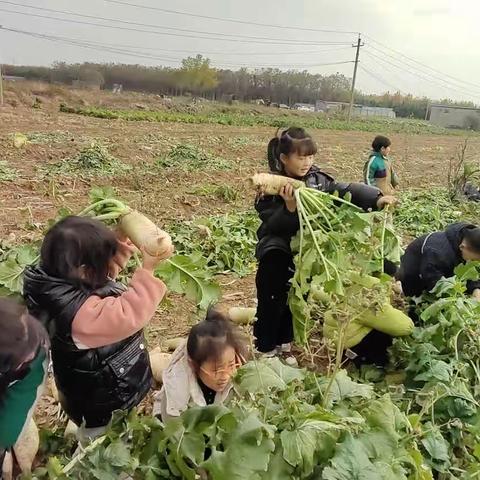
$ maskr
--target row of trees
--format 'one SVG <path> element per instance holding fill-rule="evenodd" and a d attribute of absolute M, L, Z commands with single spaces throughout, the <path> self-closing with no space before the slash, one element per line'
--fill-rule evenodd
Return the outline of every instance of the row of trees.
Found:
<path fill-rule="evenodd" d="M 238 70 L 219 70 L 212 68 L 208 58 L 198 55 L 183 60 L 181 68 L 149 67 L 140 65 L 83 63 L 79 64 L 56 63 L 51 67 L 13 66 L 4 66 L 5 74 L 22 76 L 32 79 L 69 84 L 76 80 L 97 84 L 109 90 L 115 84 L 122 84 L 126 90 L 143 91 L 177 96 L 187 94 L 207 96 L 216 99 L 235 98 L 242 101 L 261 99 L 292 105 L 296 103 L 314 103 L 319 99 L 345 102 L 349 100 L 351 79 L 339 73 L 328 75 L 312 74 L 307 71 L 264 69 L 252 71 L 245 68 Z M 392 107 L 398 116 L 424 118 L 429 100 L 399 93 L 387 93 L 383 95 L 367 95 L 357 91 L 356 102 L 372 106 Z M 475 106 L 470 102 L 456 102 L 463 106 Z M 457 103 L 444 98 L 441 103 Z"/>

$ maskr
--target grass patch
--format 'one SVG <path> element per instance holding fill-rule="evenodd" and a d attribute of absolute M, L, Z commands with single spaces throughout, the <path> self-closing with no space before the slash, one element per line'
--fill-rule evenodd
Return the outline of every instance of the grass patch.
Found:
<path fill-rule="evenodd" d="M 237 200 L 239 195 L 238 191 L 232 187 L 227 185 L 216 185 L 209 184 L 205 185 L 202 185 L 195 188 L 190 192 L 195 195 L 203 196 L 220 199 L 226 202 L 233 202 Z"/>
<path fill-rule="evenodd" d="M 295 125 L 299 127 L 338 130 L 352 130 L 374 132 L 420 134 L 455 135 L 459 136 L 465 135 L 466 131 L 449 129 L 432 125 L 422 120 L 404 119 L 355 119 L 349 123 L 343 118 L 330 118 L 322 114 L 305 114 L 301 115 L 290 112 L 272 111 L 272 114 L 254 111 L 214 111 L 206 113 L 191 113 L 163 111 L 114 110 L 96 107 L 80 108 L 69 107 L 63 104 L 59 107 L 62 112 L 107 119 L 121 119 L 129 121 L 174 122 L 198 124 L 206 123 L 239 126 L 260 126 L 281 127 L 287 125 Z"/>
<path fill-rule="evenodd" d="M 45 168 L 50 174 L 73 175 L 102 176 L 107 177 L 125 173 L 131 170 L 132 167 L 121 162 L 117 158 L 110 154 L 107 147 L 95 142 L 84 148 L 74 157 L 68 158 Z"/>
<path fill-rule="evenodd" d="M 206 169 L 217 170 L 229 170 L 232 166 L 230 162 L 220 157 L 215 156 L 204 150 L 192 144 L 185 143 L 172 146 L 167 154 L 156 159 L 156 165 L 160 168 L 176 168 L 189 171 Z"/>
<path fill-rule="evenodd" d="M 17 171 L 13 168 L 9 166 L 9 164 L 5 161 L 0 161 L 0 181 L 3 182 L 11 181 L 15 180 L 18 176 L 18 175 Z"/>

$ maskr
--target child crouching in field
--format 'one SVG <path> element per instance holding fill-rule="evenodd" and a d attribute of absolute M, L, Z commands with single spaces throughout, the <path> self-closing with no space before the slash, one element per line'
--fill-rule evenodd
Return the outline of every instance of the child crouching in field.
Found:
<path fill-rule="evenodd" d="M 173 247 L 167 245 L 163 256 L 156 258 L 143 252 L 143 266 L 135 271 L 128 288 L 113 280 L 127 262 L 134 250 L 133 244 L 126 238 L 119 240 L 116 235 L 99 221 L 87 218 L 71 216 L 60 221 L 49 230 L 42 244 L 40 265 L 28 268 L 25 273 L 24 296 L 30 312 L 49 326 L 54 375 L 62 407 L 74 423 L 79 426 L 79 439 L 92 438 L 103 433 L 115 409 L 128 410 L 139 404 L 152 386 L 152 371 L 142 329 L 152 318 L 166 291 L 164 283 L 153 276 L 153 271 L 159 263 L 173 253 Z"/>
<path fill-rule="evenodd" d="M 246 342 L 237 329 L 224 315 L 214 309 L 210 309 L 207 314 L 206 319 L 193 326 L 186 341 L 177 348 L 173 355 L 170 363 L 163 375 L 163 386 L 157 397 L 154 407 L 154 415 L 161 414 L 162 420 L 166 421 L 170 418 L 177 417 L 191 406 L 204 406 L 212 404 L 222 404 L 228 397 L 232 388 L 232 378 L 236 371 L 245 361 L 247 350 Z"/>

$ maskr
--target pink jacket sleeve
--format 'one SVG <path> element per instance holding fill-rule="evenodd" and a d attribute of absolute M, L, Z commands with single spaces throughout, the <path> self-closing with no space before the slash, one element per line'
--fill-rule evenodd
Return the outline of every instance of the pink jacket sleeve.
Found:
<path fill-rule="evenodd" d="M 114 343 L 127 338 L 141 329 L 152 319 L 159 304 L 166 293 L 166 286 L 162 281 L 156 278 L 147 270 L 140 268 L 134 274 L 127 290 L 118 297 L 109 297 L 101 298 L 97 296 L 91 296 L 78 311 L 72 323 L 72 337 L 77 344 L 81 344 L 85 348 L 96 348 Z"/>

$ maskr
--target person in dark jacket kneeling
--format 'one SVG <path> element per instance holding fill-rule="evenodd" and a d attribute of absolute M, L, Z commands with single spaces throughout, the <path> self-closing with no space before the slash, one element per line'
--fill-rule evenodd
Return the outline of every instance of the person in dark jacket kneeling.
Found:
<path fill-rule="evenodd" d="M 463 222 L 452 224 L 443 231 L 438 231 L 419 237 L 409 245 L 401 259 L 401 263 L 397 278 L 401 283 L 404 295 L 410 297 L 418 296 L 425 292 L 431 291 L 442 277 L 447 278 L 453 276 L 455 268 L 460 264 L 469 261 L 480 261 L 480 228 L 475 225 Z M 467 292 L 480 300 L 480 279 L 467 282 Z"/>
<path fill-rule="evenodd" d="M 293 187 L 287 184 L 279 195 L 261 196 L 256 199 L 255 207 L 262 222 L 258 230 L 258 243 L 256 249 L 256 256 L 259 262 L 256 278 L 258 305 L 254 332 L 257 350 L 268 356 L 290 352 L 293 336 L 292 316 L 287 302 L 291 279 L 294 273 L 293 257 L 290 246 L 291 239 L 295 236 L 300 227 Z M 296 179 L 303 180 L 308 187 L 329 193 L 337 192 L 341 197 L 351 193 L 351 202 L 366 210 L 380 209 L 384 206 L 396 202 L 393 197 L 383 195 L 378 188 L 358 183 L 343 183 L 335 181 L 332 177 L 312 164 L 317 151 L 317 147 L 310 135 L 301 128 L 292 127 L 285 130 L 279 130 L 276 136 L 268 144 L 267 155 L 271 172 Z"/>
<path fill-rule="evenodd" d="M 49 330 L 54 374 L 61 405 L 72 421 L 80 427 L 78 436 L 80 440 L 88 440 L 103 433 L 114 410 L 128 410 L 138 405 L 150 389 L 152 382 L 152 372 L 142 329 L 152 318 L 166 291 L 166 285 L 152 274 L 158 264 L 174 252 L 170 245 L 162 258 L 152 257 L 143 252 L 143 266 L 135 271 L 128 288 L 113 280 L 126 264 L 136 247 L 126 238 L 121 238 L 97 220 L 71 216 L 60 221 L 48 232 L 42 244 L 40 265 L 26 269 L 24 283 L 24 296 L 30 313 L 45 323 Z"/>

